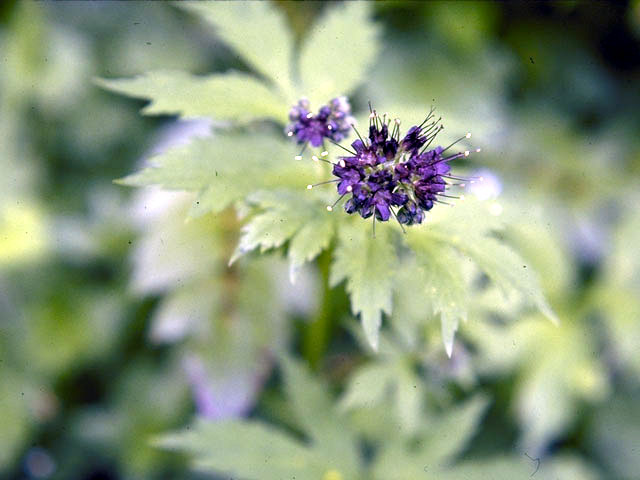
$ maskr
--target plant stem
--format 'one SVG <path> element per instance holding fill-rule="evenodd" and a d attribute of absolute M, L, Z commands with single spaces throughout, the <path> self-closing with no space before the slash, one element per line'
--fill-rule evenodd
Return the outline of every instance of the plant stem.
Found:
<path fill-rule="evenodd" d="M 331 332 L 334 326 L 333 318 L 334 314 L 332 300 L 331 289 L 329 285 L 329 276 L 331 257 L 331 248 L 323 252 L 318 258 L 317 263 L 320 274 L 321 286 L 320 297 L 320 303 L 316 315 L 312 320 L 305 328 L 302 339 L 302 352 L 309 365 L 313 370 L 317 370 L 321 359 L 325 352 L 329 343 Z"/>

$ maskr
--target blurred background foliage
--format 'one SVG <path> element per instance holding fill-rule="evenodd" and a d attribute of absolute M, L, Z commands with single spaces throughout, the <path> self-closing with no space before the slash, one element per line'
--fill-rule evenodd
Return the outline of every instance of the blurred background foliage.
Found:
<path fill-rule="evenodd" d="M 539 273 L 546 294 L 561 323 L 557 328 L 535 313 L 510 321 L 514 306 L 499 300 L 496 287 L 481 282 L 449 360 L 442 347 L 438 320 L 431 321 L 418 342 L 404 334 L 424 308 L 409 297 L 398 302 L 402 318 L 382 339 L 380 354 L 370 353 L 357 328 L 350 328 L 347 297 L 340 287 L 319 299 L 328 260 L 324 255 L 290 287 L 285 263 L 274 255 L 227 269 L 226 262 L 235 247 L 239 223 L 231 212 L 183 223 L 190 196 L 151 189 L 134 191 L 112 184 L 150 155 L 210 131 L 207 120 L 179 121 L 172 117 L 141 117 L 138 112 L 145 102 L 120 97 L 96 88 L 92 78 L 130 76 L 150 70 L 172 68 L 197 73 L 246 68 L 200 21 L 166 3 L 3 2 L 0 8 L 0 307 L 0 478 L 193 478 L 183 456 L 152 447 L 152 436 L 187 425 L 196 412 L 213 420 L 247 415 L 284 426 L 298 439 L 309 427 L 295 417 L 304 400 L 286 393 L 288 382 L 317 382 L 319 377 L 370 450 L 386 435 L 390 441 L 373 467 L 374 478 L 421 478 L 413 459 L 418 453 L 390 433 L 398 425 L 419 436 L 430 430 L 433 446 L 452 436 L 458 440 L 429 451 L 434 464 L 462 456 L 450 478 L 483 478 L 483 464 L 503 465 L 510 478 L 526 478 L 541 459 L 538 478 L 637 478 L 640 467 L 640 210 L 640 1 L 627 2 L 433 2 L 377 2 L 371 7 L 383 30 L 382 53 L 353 102 L 363 106 L 368 98 L 398 114 L 421 111 L 434 102 L 452 131 L 471 131 L 484 152 L 466 166 L 489 180 L 475 194 L 493 202 L 493 212 L 505 219 L 507 237 Z M 325 6 L 319 2 L 277 2 L 300 39 Z M 297 366 L 273 368 L 287 350 L 313 368 L 316 380 L 306 379 Z M 319 420 L 343 426 L 329 411 L 318 411 Z"/>

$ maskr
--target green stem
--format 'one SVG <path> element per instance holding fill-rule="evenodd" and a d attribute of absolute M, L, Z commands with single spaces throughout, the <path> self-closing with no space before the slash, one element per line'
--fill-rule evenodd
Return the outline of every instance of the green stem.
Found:
<path fill-rule="evenodd" d="M 333 329 L 333 307 L 329 282 L 329 273 L 332 254 L 330 249 L 323 252 L 318 258 L 317 263 L 320 274 L 321 285 L 320 300 L 320 304 L 315 316 L 309 324 L 305 328 L 302 339 L 302 350 L 304 357 L 313 370 L 317 370 L 321 359 L 325 352 L 329 344 L 331 332 Z"/>

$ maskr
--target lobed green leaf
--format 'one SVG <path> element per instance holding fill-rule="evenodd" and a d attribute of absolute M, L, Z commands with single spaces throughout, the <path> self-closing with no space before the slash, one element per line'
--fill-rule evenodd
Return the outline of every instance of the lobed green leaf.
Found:
<path fill-rule="evenodd" d="M 129 79 L 95 79 L 98 85 L 112 91 L 132 97 L 148 99 L 150 103 L 141 110 L 146 115 L 175 114 L 186 118 L 209 117 L 217 121 L 229 121 L 240 124 L 263 118 L 272 118 L 282 123 L 287 121 L 287 101 L 255 77 L 239 72 L 202 76 L 197 76 L 181 71 L 154 71 Z"/>
<path fill-rule="evenodd" d="M 300 60 L 300 75 L 303 87 L 303 93 L 312 101 L 312 105 L 319 105 L 337 96 L 348 94 L 364 80 L 366 71 L 372 65 L 379 50 L 379 27 L 369 19 L 370 9 L 367 2 L 347 2 L 330 8 L 324 16 L 318 20 L 304 40 Z"/>
<path fill-rule="evenodd" d="M 352 312 L 356 315 L 360 315 L 365 334 L 374 351 L 378 349 L 379 333 L 383 313 L 391 314 L 392 307 L 393 273 L 397 265 L 397 257 L 391 236 L 391 228 L 381 228 L 374 239 L 368 222 L 358 220 L 351 222 L 343 222 L 339 234 L 339 244 L 336 250 L 330 276 L 330 283 L 333 287 L 346 279 L 346 288 L 350 296 Z"/>
<path fill-rule="evenodd" d="M 291 75 L 294 40 L 283 13 L 273 6 L 270 2 L 262 1 L 240 2 L 224 1 L 226 2 L 180 2 L 179 6 L 199 16 L 216 28 L 217 35 L 234 50 L 252 67 L 272 81 L 281 91 L 282 95 L 289 95 L 293 91 Z M 287 105 L 295 100 L 288 96 Z"/>

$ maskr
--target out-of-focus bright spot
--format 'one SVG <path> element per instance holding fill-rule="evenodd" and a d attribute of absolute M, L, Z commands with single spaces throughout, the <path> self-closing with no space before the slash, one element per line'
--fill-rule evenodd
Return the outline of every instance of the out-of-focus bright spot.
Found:
<path fill-rule="evenodd" d="M 466 188 L 467 192 L 476 196 L 480 200 L 496 199 L 502 193 L 502 183 L 497 175 L 496 175 L 491 171 L 487 169 L 484 169 L 473 172 L 471 176 L 479 179 L 474 182 L 468 184 Z"/>
<path fill-rule="evenodd" d="M 343 476 L 336 470 L 329 470 L 323 475 L 322 480 L 343 480 Z"/>
<path fill-rule="evenodd" d="M 56 468 L 55 462 L 49 453 L 45 449 L 38 447 L 32 447 L 27 453 L 25 459 L 25 468 L 26 472 L 30 477 L 39 478 L 48 478 L 55 472 Z"/>
<path fill-rule="evenodd" d="M 606 380 L 606 374 L 596 365 L 591 365 L 583 364 L 578 366 L 577 366 L 574 374 L 573 383 L 574 388 L 581 393 L 594 399 L 602 399 L 608 392 Z"/>
<path fill-rule="evenodd" d="M 503 209 L 502 205 L 496 202 L 495 202 L 490 205 L 489 210 L 490 214 L 494 216 L 499 216 L 503 213 Z"/>
<path fill-rule="evenodd" d="M 0 266 L 38 259 L 46 251 L 47 243 L 47 237 L 44 213 L 37 205 L 23 202 L 7 204 L 0 208 Z"/>

